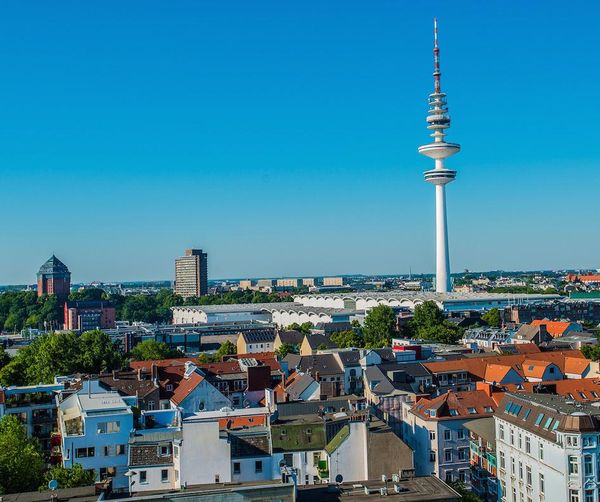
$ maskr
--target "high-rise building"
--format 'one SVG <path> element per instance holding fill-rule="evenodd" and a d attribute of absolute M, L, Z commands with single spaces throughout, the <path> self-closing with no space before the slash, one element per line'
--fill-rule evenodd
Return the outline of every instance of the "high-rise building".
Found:
<path fill-rule="evenodd" d="M 424 173 L 425 180 L 435 185 L 436 195 L 436 291 L 442 293 L 451 291 L 450 271 L 448 244 L 445 191 L 445 185 L 451 182 L 455 179 L 457 172 L 446 168 L 443 163 L 445 159 L 459 152 L 460 148 L 459 144 L 444 142 L 445 130 L 450 127 L 450 118 L 448 114 L 446 99 L 446 94 L 441 91 L 441 77 L 437 27 L 437 21 L 434 19 L 434 91 L 429 97 L 429 110 L 427 120 L 427 128 L 433 131 L 431 135 L 434 139 L 433 142 L 419 147 L 418 152 L 435 160 L 435 168 Z"/>
<path fill-rule="evenodd" d="M 66 265 L 59 260 L 56 256 L 52 255 L 40 268 L 37 274 L 37 288 L 38 296 L 47 295 L 55 295 L 63 299 L 67 298 L 70 292 L 70 284 L 71 274 Z"/>
<path fill-rule="evenodd" d="M 185 249 L 185 256 L 175 259 L 175 293 L 183 297 L 200 296 L 208 294 L 207 266 L 207 254 L 199 249 Z"/>

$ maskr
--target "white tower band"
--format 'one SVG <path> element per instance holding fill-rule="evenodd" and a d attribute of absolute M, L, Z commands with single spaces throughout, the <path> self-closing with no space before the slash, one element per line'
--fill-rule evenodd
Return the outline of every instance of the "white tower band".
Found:
<path fill-rule="evenodd" d="M 437 28 L 437 20 L 434 18 L 434 91 L 429 97 L 429 108 L 427 120 L 427 128 L 433 131 L 431 135 L 435 141 L 418 148 L 419 153 L 435 160 L 435 168 L 424 173 L 425 180 L 435 185 L 436 195 L 436 292 L 451 292 L 450 270 L 448 245 L 445 191 L 445 185 L 453 181 L 457 175 L 456 171 L 447 169 L 444 165 L 444 159 L 460 151 L 460 145 L 444 142 L 445 130 L 450 127 L 450 118 L 448 114 L 446 99 L 446 94 L 441 92 L 441 78 Z"/>

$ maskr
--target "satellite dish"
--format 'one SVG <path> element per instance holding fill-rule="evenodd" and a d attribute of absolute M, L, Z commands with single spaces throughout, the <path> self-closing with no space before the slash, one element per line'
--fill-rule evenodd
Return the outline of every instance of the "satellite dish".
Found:
<path fill-rule="evenodd" d="M 343 482 L 343 478 L 342 474 L 337 474 L 335 478 L 335 482 L 338 483 L 338 484 Z"/>
<path fill-rule="evenodd" d="M 54 491 L 55 490 L 58 488 L 58 481 L 54 479 L 53 479 L 49 481 L 48 486 L 49 489 Z"/>

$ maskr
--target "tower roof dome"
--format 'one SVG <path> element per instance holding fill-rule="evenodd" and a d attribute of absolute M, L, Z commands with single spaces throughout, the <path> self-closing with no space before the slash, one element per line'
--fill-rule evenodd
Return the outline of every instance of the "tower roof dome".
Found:
<path fill-rule="evenodd" d="M 66 265 L 62 262 L 53 254 L 40 268 L 38 274 L 39 275 L 67 274 L 70 274 L 69 270 Z"/>

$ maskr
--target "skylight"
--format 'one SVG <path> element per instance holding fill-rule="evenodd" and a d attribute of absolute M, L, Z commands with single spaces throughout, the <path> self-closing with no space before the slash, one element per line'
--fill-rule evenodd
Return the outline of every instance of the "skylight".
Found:
<path fill-rule="evenodd" d="M 528 416 L 530 415 L 531 409 L 527 409 L 524 414 L 523 420 L 527 420 Z"/>
<path fill-rule="evenodd" d="M 540 413 L 537 417 L 535 423 L 536 426 L 539 426 L 544 416 L 544 413 Z"/>

